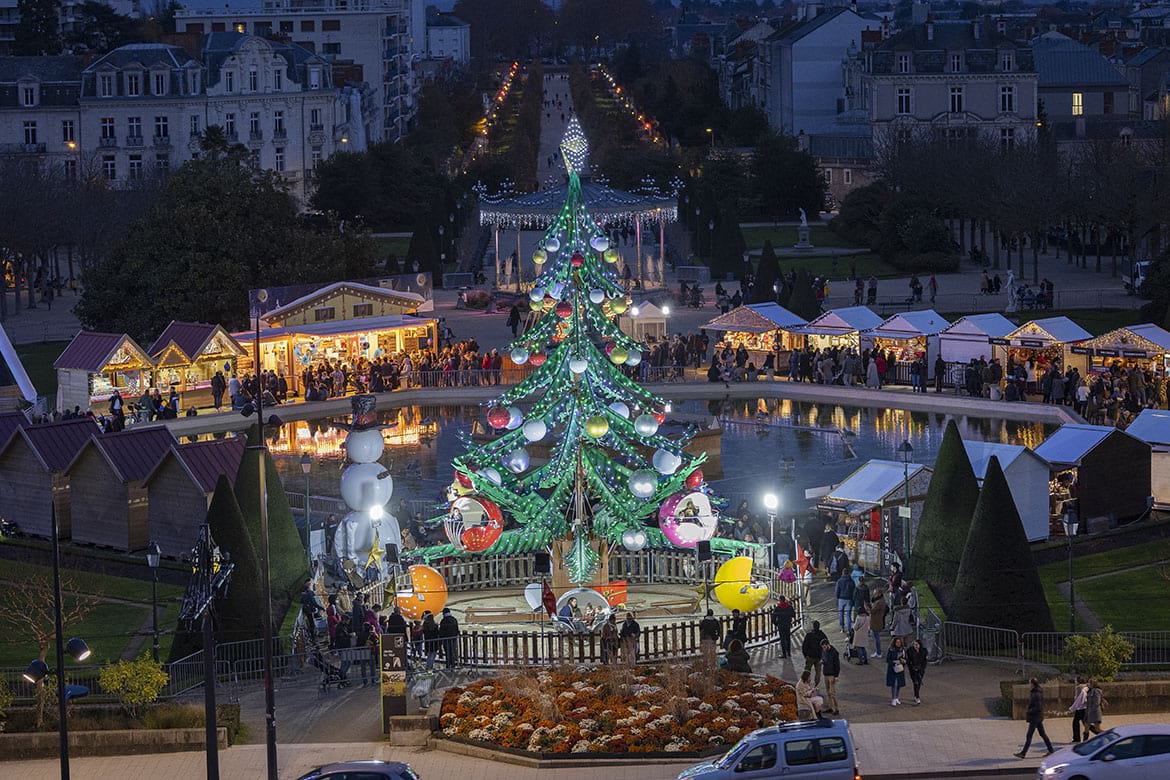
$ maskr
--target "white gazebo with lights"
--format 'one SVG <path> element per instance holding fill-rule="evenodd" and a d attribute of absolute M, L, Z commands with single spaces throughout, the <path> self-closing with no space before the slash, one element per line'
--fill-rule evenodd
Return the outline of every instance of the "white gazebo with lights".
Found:
<path fill-rule="evenodd" d="M 667 327 L 666 322 L 669 311 L 666 307 L 661 308 L 651 302 L 647 301 L 630 307 L 619 319 L 619 326 L 621 330 L 634 339 L 643 343 L 660 343 L 665 341 L 667 336 Z"/>

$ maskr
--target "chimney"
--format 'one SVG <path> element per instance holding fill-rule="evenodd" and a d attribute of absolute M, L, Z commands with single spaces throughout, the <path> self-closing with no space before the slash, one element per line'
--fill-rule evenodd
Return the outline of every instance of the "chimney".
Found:
<path fill-rule="evenodd" d="M 927 41 L 934 41 L 934 23 L 932 15 L 928 15 L 925 24 L 925 32 Z"/>
<path fill-rule="evenodd" d="M 881 39 L 885 40 L 889 38 L 891 34 L 891 28 L 889 19 L 883 19 L 881 25 Z"/>
<path fill-rule="evenodd" d="M 1006 35 L 1006 21 L 1003 16 L 999 16 L 997 20 L 996 27 L 997 32 L 1001 35 Z"/>

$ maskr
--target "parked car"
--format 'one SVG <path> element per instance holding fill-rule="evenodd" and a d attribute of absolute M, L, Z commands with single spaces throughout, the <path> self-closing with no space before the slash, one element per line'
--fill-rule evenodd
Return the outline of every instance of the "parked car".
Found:
<path fill-rule="evenodd" d="M 1038 771 L 1037 780 L 1142 780 L 1155 780 L 1170 777 L 1170 723 L 1118 726 L 1077 745 L 1061 749 L 1044 759 Z"/>
<path fill-rule="evenodd" d="M 419 776 L 404 762 L 386 762 L 378 760 L 356 760 L 324 765 L 301 776 L 298 780 L 418 780 Z"/>
<path fill-rule="evenodd" d="M 749 780 L 768 778 L 815 778 L 819 780 L 860 780 L 861 776 L 856 761 L 856 754 L 846 720 L 820 719 L 815 721 L 799 721 L 757 730 L 747 735 L 723 756 L 688 768 L 678 775 L 678 780 Z"/>

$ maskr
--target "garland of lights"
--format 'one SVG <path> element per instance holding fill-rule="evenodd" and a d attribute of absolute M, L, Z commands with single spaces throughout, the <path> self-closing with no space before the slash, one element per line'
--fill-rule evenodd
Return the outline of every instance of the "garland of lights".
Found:
<path fill-rule="evenodd" d="M 615 323 L 632 304 L 614 272 L 619 255 L 583 202 L 579 173 L 588 163 L 588 147 L 575 119 L 561 144 L 569 179 L 564 205 L 534 252 L 533 261 L 541 270 L 530 293 L 531 307 L 543 315 L 536 324 L 508 347 L 513 363 L 530 363 L 537 369 L 489 405 L 486 420 L 502 434 L 487 443 L 476 443 L 463 434 L 464 453 L 453 459 L 456 479 L 449 489 L 451 502 L 473 498 L 497 505 L 520 527 L 502 532 L 488 548 L 474 551 L 494 555 L 543 550 L 559 539 L 570 539 L 563 565 L 576 582 L 589 580 L 598 564 L 595 539 L 611 546 L 627 542 L 633 532 L 640 545 L 670 546 L 670 541 L 654 524 L 664 500 L 688 490 L 709 494 L 700 469 L 706 457 L 684 451 L 697 431 L 690 426 L 676 439 L 659 431 L 670 405 L 622 372 L 641 363 L 643 345 L 622 332 Z M 425 561 L 470 553 L 456 542 L 416 550 L 413 555 Z M 552 443 L 547 461 L 535 465 L 525 447 L 543 441 Z M 714 537 L 711 547 L 717 552 L 735 552 L 744 544 Z M 515 405 L 528 405 L 527 415 Z M 710 495 L 716 507 L 724 502 Z"/>

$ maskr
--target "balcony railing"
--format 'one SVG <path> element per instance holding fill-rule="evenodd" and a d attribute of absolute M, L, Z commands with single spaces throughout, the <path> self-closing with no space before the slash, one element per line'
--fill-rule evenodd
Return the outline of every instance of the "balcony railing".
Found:
<path fill-rule="evenodd" d="M 155 135 L 153 141 L 153 145 L 156 147 L 167 147 L 171 146 L 171 138 L 167 135 Z"/>
<path fill-rule="evenodd" d="M 0 154 L 12 155 L 15 154 L 43 154 L 46 150 L 46 144 L 42 143 L 11 143 L 9 144 L 0 144 Z"/>
<path fill-rule="evenodd" d="M 277 128 L 273 130 L 273 138 L 278 140 L 282 140 L 287 138 L 287 130 L 284 128 Z"/>
<path fill-rule="evenodd" d="M 237 143 L 239 139 L 237 131 L 228 131 L 224 132 L 225 140 L 230 143 Z"/>
<path fill-rule="evenodd" d="M 113 136 L 108 137 L 103 137 L 99 139 L 99 147 L 107 148 L 116 147 L 117 145 L 117 139 Z"/>
<path fill-rule="evenodd" d="M 249 140 L 254 141 L 263 141 L 263 132 L 260 130 L 252 130 L 249 134 Z"/>
<path fill-rule="evenodd" d="M 126 137 L 125 145 L 129 147 L 139 147 L 143 145 L 144 141 L 142 135 L 130 135 Z"/>
<path fill-rule="evenodd" d="M 319 123 L 317 124 L 310 124 L 310 132 L 324 132 L 324 125 Z"/>

